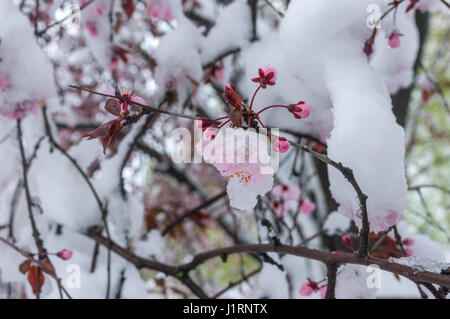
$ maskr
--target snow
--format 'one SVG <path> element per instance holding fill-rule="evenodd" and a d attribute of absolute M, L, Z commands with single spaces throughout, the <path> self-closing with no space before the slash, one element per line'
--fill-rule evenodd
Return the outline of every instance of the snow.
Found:
<path fill-rule="evenodd" d="M 371 35 L 371 30 L 366 25 L 366 7 L 375 1 L 360 1 L 356 3 L 348 0 L 331 4 L 327 1 L 319 0 L 313 4 L 297 1 L 290 6 L 280 28 L 280 36 L 287 62 L 293 75 L 306 82 L 308 87 L 317 94 L 327 96 L 333 108 L 333 129 L 328 140 L 328 155 L 333 159 L 351 168 L 362 190 L 368 197 L 367 204 L 372 231 L 383 231 L 397 222 L 406 206 L 406 181 L 404 173 L 404 133 L 402 128 L 396 124 L 389 95 L 383 83 L 368 63 L 365 55 L 362 51 L 362 43 Z M 334 198 L 340 204 L 339 211 L 361 225 L 359 214 L 359 204 L 354 190 L 342 174 L 333 168 L 329 168 L 330 188 Z M 314 37 L 296 31 L 305 29 L 314 30 Z M 325 25 L 335 25 L 326 29 Z"/>
<path fill-rule="evenodd" d="M 202 60 L 204 64 L 212 61 L 219 56 L 219 55 L 232 49 L 245 47 L 249 41 L 250 35 L 250 21 L 248 18 L 250 15 L 248 4 L 243 0 L 238 0 L 223 8 L 215 20 L 215 25 L 209 32 L 206 38 L 202 42 Z M 233 24 L 229 22 L 233 20 Z"/>
<path fill-rule="evenodd" d="M 331 235 L 341 233 L 345 233 L 343 232 L 347 231 L 350 226 L 350 219 L 349 219 L 336 211 L 335 211 L 331 213 L 330 213 L 327 218 L 323 226 L 323 229 L 325 229 L 327 233 L 327 234 Z"/>
<path fill-rule="evenodd" d="M 369 267 L 357 265 L 348 265 L 344 265 L 338 268 L 338 273 L 336 281 L 335 293 L 337 299 L 374 299 L 377 291 L 377 287 L 370 288 L 367 282 L 371 279 L 368 277 L 374 274 L 368 271 Z"/>
<path fill-rule="evenodd" d="M 417 271 L 426 271 L 435 273 L 440 274 L 442 270 L 446 270 L 450 267 L 450 263 L 437 262 L 437 261 L 426 258 L 415 256 L 408 256 L 410 257 L 394 258 L 390 258 L 389 261 L 395 263 L 407 266 L 413 268 Z"/>
<path fill-rule="evenodd" d="M 45 100 L 55 94 L 55 87 L 53 77 L 53 68 L 44 52 L 40 48 L 36 41 L 33 28 L 28 20 L 10 0 L 2 1 L 2 10 L 0 10 L 0 78 L 2 78 L 4 83 L 0 87 L 0 115 L 10 119 L 22 118 L 24 114 L 31 112 L 35 113 Z"/>

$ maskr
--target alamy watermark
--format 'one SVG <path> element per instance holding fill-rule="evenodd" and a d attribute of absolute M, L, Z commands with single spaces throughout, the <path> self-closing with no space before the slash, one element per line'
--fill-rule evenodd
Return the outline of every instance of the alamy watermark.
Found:
<path fill-rule="evenodd" d="M 192 136 L 192 131 L 186 128 L 178 128 L 173 130 L 170 134 L 175 143 L 171 150 L 170 154 L 172 159 L 175 163 L 198 163 L 207 162 L 215 165 L 219 164 L 255 164 L 259 166 L 259 174 L 273 174 L 278 170 L 279 164 L 279 152 L 273 149 L 272 145 L 274 141 L 278 139 L 279 133 L 279 129 L 271 129 L 268 131 L 270 135 L 270 139 L 265 131 L 261 130 L 258 133 L 253 127 L 246 130 L 239 128 L 223 128 L 217 131 L 215 136 L 211 139 L 211 135 L 194 126 L 194 136 Z"/>

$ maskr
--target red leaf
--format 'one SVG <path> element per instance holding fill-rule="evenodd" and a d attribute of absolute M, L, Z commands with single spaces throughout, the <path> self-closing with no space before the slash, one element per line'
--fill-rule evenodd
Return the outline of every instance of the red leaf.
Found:
<path fill-rule="evenodd" d="M 44 259 L 42 260 L 41 261 L 41 265 L 42 263 L 45 268 L 41 269 L 51 275 L 56 275 L 56 273 L 55 269 L 53 265 L 50 261 L 49 259 Z"/>
<path fill-rule="evenodd" d="M 38 266 L 32 265 L 29 270 L 27 278 L 32 288 L 33 294 L 37 295 L 40 291 L 42 286 L 43 286 L 45 280 L 45 276 L 41 270 Z"/>
<path fill-rule="evenodd" d="M 19 265 L 19 270 L 22 274 L 26 274 L 29 270 L 31 264 L 31 260 L 28 259 L 26 260 Z"/>
<path fill-rule="evenodd" d="M 135 4 L 134 0 L 122 0 L 121 3 L 122 3 L 122 7 L 128 18 L 129 19 L 131 18 L 134 13 L 135 9 Z"/>

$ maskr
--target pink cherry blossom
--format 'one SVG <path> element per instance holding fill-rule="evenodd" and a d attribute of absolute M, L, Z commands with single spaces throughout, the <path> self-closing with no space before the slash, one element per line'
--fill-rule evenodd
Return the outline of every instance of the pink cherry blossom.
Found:
<path fill-rule="evenodd" d="M 67 249 L 63 249 L 63 250 L 57 253 L 56 255 L 60 258 L 64 260 L 68 260 L 72 258 L 73 252 L 71 250 Z"/>
<path fill-rule="evenodd" d="M 258 77 L 253 78 L 252 81 L 255 82 L 259 83 L 262 88 L 265 89 L 268 85 L 272 86 L 275 85 L 277 77 L 277 73 L 275 69 L 268 65 L 266 66 L 258 69 Z"/>
<path fill-rule="evenodd" d="M 240 128 L 229 128 L 225 129 L 220 129 L 217 133 L 214 140 L 203 139 L 197 143 L 196 148 L 198 152 L 202 154 L 204 159 L 209 163 L 215 166 L 222 175 L 228 179 L 227 192 L 230 199 L 230 205 L 234 208 L 241 210 L 245 210 L 253 208 L 256 204 L 256 197 L 264 194 L 271 190 L 273 183 L 273 169 L 269 163 L 261 162 L 261 156 L 255 156 L 260 152 L 267 149 L 267 137 L 258 134 L 253 130 L 244 130 Z M 227 141 L 229 138 L 244 142 L 245 147 L 240 147 L 239 143 L 231 143 L 231 147 Z"/>
<path fill-rule="evenodd" d="M 308 216 L 314 211 L 316 206 L 314 203 L 307 199 L 303 199 L 300 203 L 300 205 L 299 209 L 301 213 L 306 215 Z"/>
<path fill-rule="evenodd" d="M 313 281 L 308 278 L 307 277 L 307 281 L 304 283 L 302 285 L 299 291 L 299 294 L 303 296 L 311 296 L 311 294 L 319 290 L 318 283 Z"/>
<path fill-rule="evenodd" d="M 296 104 L 294 104 L 288 105 L 288 109 L 292 114 L 293 112 L 294 117 L 298 119 L 304 119 L 309 117 L 311 112 L 311 107 L 308 103 L 301 101 Z"/>

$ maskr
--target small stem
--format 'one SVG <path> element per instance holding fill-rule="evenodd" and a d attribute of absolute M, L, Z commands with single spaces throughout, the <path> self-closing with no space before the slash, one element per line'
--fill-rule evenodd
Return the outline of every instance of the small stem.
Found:
<path fill-rule="evenodd" d="M 285 105 L 270 105 L 272 106 L 268 106 L 262 109 L 258 112 L 257 113 L 258 115 L 268 109 L 273 108 L 279 107 L 283 108 L 287 108 L 287 106 Z"/>
<path fill-rule="evenodd" d="M 231 121 L 230 119 L 226 121 L 217 128 L 219 129 L 226 125 L 227 123 Z"/>
<path fill-rule="evenodd" d="M 255 91 L 252 97 L 249 109 L 252 110 L 253 103 L 256 95 L 259 90 L 260 90 L 261 86 L 260 84 L 257 89 Z"/>

